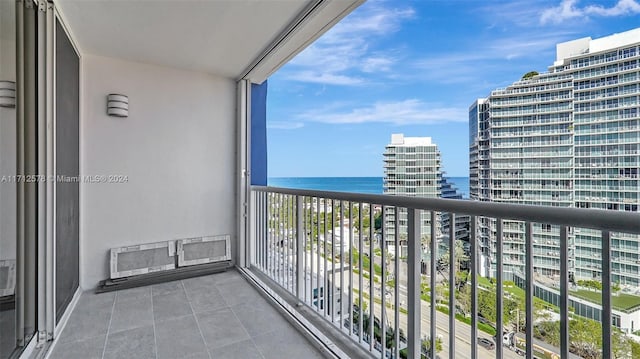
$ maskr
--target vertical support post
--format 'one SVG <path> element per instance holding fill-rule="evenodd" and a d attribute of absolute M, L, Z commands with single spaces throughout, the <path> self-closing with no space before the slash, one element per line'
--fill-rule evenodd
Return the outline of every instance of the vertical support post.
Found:
<path fill-rule="evenodd" d="M 274 279 L 272 270 L 273 262 L 272 248 L 273 224 L 272 219 L 273 215 L 272 206 L 272 200 L 273 194 L 270 192 L 265 192 L 265 201 L 266 225 L 267 225 L 265 242 L 265 264 L 267 272 L 270 278 Z"/>
<path fill-rule="evenodd" d="M 308 213 L 307 220 L 306 220 L 309 226 L 308 231 L 309 238 L 308 238 L 310 249 L 308 254 L 309 260 L 309 280 L 308 284 L 309 288 L 309 296 L 308 303 L 313 307 L 314 277 L 313 279 L 315 265 L 314 256 L 315 252 L 314 251 L 316 247 L 318 242 L 314 245 L 314 241 L 318 240 L 314 237 L 313 233 L 314 227 L 314 223 L 313 221 L 314 217 L 313 213 L 314 209 L 313 202 L 315 197 L 309 197 L 309 207 L 308 212 L 305 203 L 305 213 Z M 307 255 L 305 244 L 305 259 Z M 305 229 L 305 236 L 307 233 Z"/>
<path fill-rule="evenodd" d="M 345 268 L 344 247 L 344 243 L 347 236 L 345 235 L 344 230 L 344 203 L 341 199 L 339 202 L 340 212 L 339 226 L 340 240 L 340 277 L 339 275 L 340 283 L 340 307 L 339 305 L 340 313 L 339 319 L 340 321 L 340 326 L 341 330 L 344 330 L 344 307 L 345 309 L 344 300 L 344 291 L 345 287 L 344 274 Z"/>
<path fill-rule="evenodd" d="M 601 320 L 602 324 L 602 346 L 603 350 L 602 355 L 603 358 L 612 358 L 612 345 L 611 341 L 612 333 L 612 313 L 611 290 L 611 235 L 609 231 L 603 231 L 602 234 L 602 310 L 602 316 Z"/>
<path fill-rule="evenodd" d="M 298 210 L 300 215 L 295 217 L 298 218 L 298 224 L 301 221 L 300 231 L 302 232 L 302 241 L 300 242 L 301 246 L 297 247 L 297 250 L 301 251 L 302 255 L 298 257 L 296 263 L 299 261 L 303 262 L 297 265 L 297 269 L 302 265 L 302 274 L 303 278 L 302 282 L 302 288 L 298 287 L 298 292 L 302 291 L 303 293 L 300 297 L 301 301 L 307 302 L 307 282 L 306 278 L 307 272 L 307 260 L 306 256 L 307 236 L 307 221 L 306 200 L 306 196 L 300 196 L 302 199 L 303 208 Z M 298 279 L 297 284 L 301 283 Z M 298 272 L 298 276 L 301 274 Z"/>
<path fill-rule="evenodd" d="M 476 216 L 470 216 L 470 243 L 471 279 L 471 336 L 470 340 L 471 350 L 471 359 L 477 359 L 478 355 L 477 340 L 477 327 L 478 319 L 477 315 L 478 311 L 477 290 L 478 262 L 478 257 L 477 253 L 478 249 L 476 227 Z"/>
<path fill-rule="evenodd" d="M 251 86 L 250 81 L 244 79 L 237 82 L 238 94 L 238 105 L 237 109 L 238 113 L 237 130 L 238 141 L 237 160 L 237 167 L 239 170 L 237 185 L 238 200 L 237 213 L 237 231 L 238 235 L 237 262 L 240 267 L 246 267 L 246 252 L 248 204 L 248 189 L 250 186 L 250 153 L 251 99 Z"/>
<path fill-rule="evenodd" d="M 264 271 L 265 268 L 264 261 L 265 246 L 264 245 L 266 229 L 267 228 L 265 224 L 266 218 L 265 208 L 264 203 L 264 192 L 256 192 L 255 194 L 257 199 L 256 212 L 258 212 L 256 217 L 257 223 L 257 232 L 255 233 L 256 239 L 256 256 L 259 267 Z"/>
<path fill-rule="evenodd" d="M 408 279 L 407 283 L 408 295 L 408 354 L 408 358 L 413 359 L 420 358 L 421 354 L 421 277 L 420 269 L 421 263 L 421 211 L 409 207 L 408 212 Z M 431 322 L 435 323 L 434 317 Z"/>
<path fill-rule="evenodd" d="M 324 272 L 321 276 L 320 264 L 321 260 L 320 249 L 321 249 L 320 245 L 321 225 L 320 217 L 321 201 L 320 197 L 316 197 L 316 213 L 317 231 L 317 235 L 316 239 L 317 241 L 316 248 L 317 252 L 316 257 L 317 258 L 316 265 L 316 291 L 317 289 L 316 298 L 316 310 L 319 311 L 324 307 L 321 307 L 321 303 L 324 303 L 324 298 L 323 300 L 325 290 L 323 281 L 322 287 L 320 281 L 321 277 L 324 278 Z M 323 233 L 323 243 L 326 243 L 326 239 Z"/>
<path fill-rule="evenodd" d="M 374 233 L 374 225 L 375 221 L 373 204 L 370 204 L 370 217 L 369 254 L 369 324 L 369 349 L 372 353 L 374 349 L 374 343 L 375 339 L 374 334 L 374 319 L 375 313 L 374 309 L 375 303 L 374 297 L 375 293 L 374 280 Z"/>
<path fill-rule="evenodd" d="M 534 288 L 533 250 L 532 227 L 532 222 L 525 222 L 525 271 L 526 281 L 525 285 L 526 305 L 526 353 L 527 359 L 533 359 L 533 319 Z"/>
<path fill-rule="evenodd" d="M 22 61 L 17 65 L 21 70 L 21 78 L 17 84 L 18 97 L 16 105 L 20 121 L 18 130 L 21 134 L 18 152 L 19 160 L 18 174 L 25 175 L 38 175 L 38 142 L 39 88 L 40 90 L 38 71 L 39 62 L 37 49 L 39 36 L 37 30 L 38 10 L 34 2 L 25 0 L 22 15 L 23 24 L 22 31 L 17 32 L 22 35 L 23 43 L 19 45 Z M 28 341 L 40 330 L 38 319 L 39 309 L 45 307 L 41 301 L 45 298 L 39 298 L 40 288 L 39 284 L 41 280 L 39 276 L 40 260 L 38 222 L 38 199 L 37 184 L 20 182 L 18 186 L 18 194 L 22 196 L 22 201 L 18 200 L 20 206 L 18 216 L 21 233 L 18 234 L 22 244 L 22 257 L 18 259 L 22 262 L 19 267 L 24 271 L 19 278 L 22 282 L 22 299 L 18 304 L 25 304 L 17 307 L 22 315 L 19 320 L 25 319 L 19 325 L 19 329 L 23 329 L 24 337 L 18 339 L 22 345 L 27 345 Z"/>
<path fill-rule="evenodd" d="M 358 297 L 358 301 L 359 305 L 358 312 L 358 333 L 359 335 L 358 342 L 362 344 L 363 330 L 363 320 L 364 322 L 363 313 L 363 293 L 364 289 L 363 270 L 363 258 L 362 260 L 364 244 L 363 243 L 363 206 L 362 201 L 359 205 L 359 227 L 358 250 L 358 268 L 359 272 L 358 277 L 358 290 L 359 288 Z M 370 208 L 371 211 L 371 205 Z"/>
<path fill-rule="evenodd" d="M 386 358 L 386 333 L 387 329 L 386 300 L 386 281 L 387 277 L 386 266 L 386 253 L 387 249 L 386 242 L 386 232 L 384 222 L 385 217 L 386 219 L 386 206 L 382 205 L 382 219 L 383 217 L 381 232 L 381 245 L 380 243 L 381 251 L 381 301 L 381 316 L 380 320 L 381 324 L 381 348 L 382 346 L 381 358 L 384 359 Z M 396 218 L 395 226 L 399 225 Z"/>
<path fill-rule="evenodd" d="M 286 279 L 284 271 L 285 262 L 286 258 L 284 256 L 284 246 L 286 223 L 286 208 L 284 208 L 285 201 L 283 194 L 278 194 L 278 199 L 279 211 L 278 218 L 279 222 L 277 246 L 278 270 L 279 283 L 286 288 L 286 284 L 285 283 Z"/>
<path fill-rule="evenodd" d="M 297 233 L 294 232 L 297 225 L 296 212 L 295 204 L 298 196 L 288 195 L 287 200 L 288 211 L 287 212 L 288 216 L 287 245 L 286 249 L 287 251 L 287 264 L 286 269 L 289 292 L 295 295 L 297 292 L 296 286 L 297 282 L 297 273 L 294 272 L 297 270 L 297 255 L 296 251 L 297 243 Z"/>
<path fill-rule="evenodd" d="M 282 222 L 282 202 L 280 193 L 275 193 L 274 197 L 276 217 L 274 242 L 274 267 L 275 275 L 276 282 L 282 285 L 281 276 L 281 251 L 280 244 L 282 240 L 281 238 Z"/>
<path fill-rule="evenodd" d="M 567 226 L 561 226 L 560 230 L 560 304 L 560 356 L 563 358 L 569 358 L 569 318 L 568 313 L 569 309 L 568 272 L 568 254 L 567 231 Z"/>
<path fill-rule="evenodd" d="M 329 301 L 333 299 L 330 289 L 329 282 L 329 272 L 327 258 L 329 256 L 328 251 L 328 243 L 329 241 L 327 229 L 327 221 L 328 217 L 327 212 L 327 204 L 330 199 L 324 198 L 323 226 L 324 232 L 324 240 L 323 255 L 324 261 L 323 272 L 324 276 L 323 287 L 323 292 L 324 314 L 328 315 L 333 306 Z"/>
<path fill-rule="evenodd" d="M 302 293 L 304 290 L 305 275 L 304 270 L 304 264 L 305 248 L 303 243 L 305 235 L 304 231 L 303 214 L 303 200 L 302 196 L 296 196 L 296 279 L 297 277 L 296 289 L 297 299 L 303 300 L 304 293 Z"/>
<path fill-rule="evenodd" d="M 457 268 L 456 267 L 455 244 L 456 246 L 455 229 L 455 213 L 451 212 L 449 215 L 449 356 L 451 359 L 455 359 L 456 325 L 455 311 L 456 313 L 455 298 L 456 284 L 455 277 Z"/>
<path fill-rule="evenodd" d="M 25 32 L 25 4 L 21 1 L 17 1 L 16 6 L 16 99 L 16 121 L 17 139 L 16 175 L 25 175 L 25 113 L 26 93 L 25 88 L 26 84 L 25 65 L 27 63 L 25 53 L 25 45 L 26 41 Z M 16 183 L 17 189 L 16 200 L 16 235 L 17 239 L 16 296 L 16 314 L 17 324 L 16 339 L 17 345 L 21 347 L 25 345 L 25 322 L 27 302 L 25 296 L 25 287 L 26 283 L 25 278 L 27 261 L 26 260 L 26 247 L 25 243 L 26 239 L 24 227 L 26 214 L 25 209 L 25 186 L 23 182 Z"/>
<path fill-rule="evenodd" d="M 45 172 L 39 174 L 47 176 L 45 178 L 54 178 L 55 171 L 54 162 L 54 143 L 55 139 L 54 132 L 55 128 L 54 123 L 54 35 L 55 31 L 54 14 L 54 4 L 47 1 L 46 6 L 45 32 L 46 38 L 45 42 L 46 52 L 46 97 L 45 110 L 46 142 Z M 55 223 L 54 210 L 55 190 L 53 181 L 47 180 L 45 183 L 46 220 L 45 218 L 46 238 L 46 314 L 46 324 L 47 340 L 52 340 L 56 321 L 55 268 L 55 233 L 54 229 Z"/>
<path fill-rule="evenodd" d="M 497 257 L 496 274 L 497 281 L 496 300 L 496 355 L 496 359 L 502 359 L 503 355 L 503 219 L 498 217 L 496 225 L 497 236 L 496 237 L 496 259 Z"/>
<path fill-rule="evenodd" d="M 353 335 L 353 276 L 352 265 L 353 259 L 352 260 L 353 235 L 353 203 L 348 201 L 349 213 L 349 227 L 348 240 L 349 244 L 348 248 L 347 261 L 346 261 L 349 279 L 348 286 L 348 292 L 349 310 L 348 314 L 349 326 L 349 336 Z"/>
<path fill-rule="evenodd" d="M 53 298 L 51 264 L 53 259 L 52 244 L 48 235 L 48 202 L 47 183 L 38 180 L 37 187 L 37 225 L 38 261 L 37 282 L 38 292 L 37 320 L 38 342 L 44 342 L 52 338 L 53 330 L 49 331 L 53 324 L 53 316 L 51 312 L 53 305 Z M 52 67 L 49 60 L 52 54 L 49 42 L 49 35 L 50 31 L 47 10 L 48 6 L 46 0 L 39 0 L 37 15 L 37 147 L 37 168 L 36 175 L 46 177 L 48 166 L 48 150 L 49 132 L 47 128 L 49 117 L 49 103 L 52 93 L 49 89 L 49 79 Z"/>
<path fill-rule="evenodd" d="M 437 213 L 431 210 L 430 227 L 431 236 L 430 241 L 430 315 L 430 346 L 429 350 L 430 354 L 429 358 L 436 358 L 436 346 L 435 344 L 437 336 L 437 332 L 436 325 L 437 321 L 436 300 L 436 282 L 437 262 L 436 264 L 437 256 L 437 230 L 436 226 L 437 220 Z"/>
<path fill-rule="evenodd" d="M 335 311 L 336 303 L 336 286 L 335 282 L 336 278 L 335 273 L 335 258 L 336 254 L 335 251 L 336 247 L 335 228 L 334 226 L 335 222 L 335 202 L 332 198 L 331 203 L 331 216 L 330 214 L 331 221 L 330 225 L 331 231 L 331 280 L 330 293 L 331 297 L 330 303 L 331 313 L 331 322 L 335 325 Z"/>
<path fill-rule="evenodd" d="M 249 231 L 247 235 L 248 243 L 247 242 L 249 255 L 248 260 L 248 266 L 256 265 L 256 245 L 259 240 L 257 234 L 259 230 L 259 210 L 257 205 L 258 201 L 258 193 L 254 191 L 250 190 L 249 194 L 250 198 L 249 199 L 251 203 L 251 211 L 249 214 Z"/>
<path fill-rule="evenodd" d="M 399 226 L 396 226 L 395 233 L 395 239 L 394 243 L 395 247 L 394 268 L 394 353 L 393 351 L 395 359 L 400 357 L 399 349 L 400 337 L 399 335 L 400 331 L 400 324 L 399 320 L 400 310 L 399 289 L 400 277 L 399 261 L 400 255 L 400 233 Z M 398 207 L 395 206 L 394 213 L 395 218 L 398 218 L 399 212 Z"/>

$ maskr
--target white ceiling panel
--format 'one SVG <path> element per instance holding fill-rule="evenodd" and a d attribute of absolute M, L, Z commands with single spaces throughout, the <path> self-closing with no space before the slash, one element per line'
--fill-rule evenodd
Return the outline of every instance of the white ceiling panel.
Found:
<path fill-rule="evenodd" d="M 301 0 L 168 0 L 57 0 L 56 3 L 82 52 L 211 73 L 227 77 L 236 77 L 283 31 L 310 2 Z"/>

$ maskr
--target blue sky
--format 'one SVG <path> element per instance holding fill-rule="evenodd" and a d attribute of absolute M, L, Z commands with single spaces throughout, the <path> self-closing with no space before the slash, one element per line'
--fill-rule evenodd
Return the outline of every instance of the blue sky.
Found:
<path fill-rule="evenodd" d="M 430 136 L 440 148 L 444 170 L 451 176 L 468 176 L 468 107 L 477 98 L 487 96 L 491 90 L 509 85 L 530 70 L 545 72 L 555 59 L 555 45 L 559 42 L 590 36 L 596 38 L 640 27 L 640 0 L 593 1 L 587 0 L 518 1 L 438 0 L 413 1 L 369 0 L 269 78 L 267 105 L 268 157 L 268 177 L 383 176 L 382 152 L 392 133 L 403 133 L 407 136 Z"/>

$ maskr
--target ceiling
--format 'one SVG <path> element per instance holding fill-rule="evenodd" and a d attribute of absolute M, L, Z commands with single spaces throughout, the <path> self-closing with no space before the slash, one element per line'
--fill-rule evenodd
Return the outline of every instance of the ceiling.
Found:
<path fill-rule="evenodd" d="M 87 53 L 204 72 L 236 79 L 299 15 L 313 1 L 307 0 L 145 0 L 121 1 L 117 0 L 56 0 L 55 2 L 81 53 Z M 309 44 L 308 40 L 317 36 L 357 6 L 361 1 L 340 0 L 330 6 L 324 6 L 332 13 L 321 12 L 321 24 L 304 39 L 299 39 L 300 43 Z M 301 46 L 294 46 L 299 52 Z"/>

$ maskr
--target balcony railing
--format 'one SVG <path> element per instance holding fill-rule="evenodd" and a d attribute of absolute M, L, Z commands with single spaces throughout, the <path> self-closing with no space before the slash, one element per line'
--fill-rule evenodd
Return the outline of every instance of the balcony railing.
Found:
<path fill-rule="evenodd" d="M 489 262 L 495 263 L 494 283 L 502 284 L 513 277 L 503 269 L 508 258 L 503 248 L 505 221 L 522 221 L 524 230 L 523 274 L 524 279 L 524 326 L 516 325 L 516 332 L 521 332 L 519 339 L 508 344 L 501 334 L 507 314 L 503 305 L 511 295 L 503 285 L 495 285 L 495 320 L 490 324 L 502 329 L 495 337 L 495 358 L 509 357 L 515 353 L 504 349 L 506 345 L 532 359 L 535 351 L 546 350 L 564 358 L 572 357 L 569 327 L 572 316 L 569 305 L 570 277 L 573 262 L 568 236 L 573 227 L 599 230 L 602 243 L 600 253 L 601 269 L 602 347 L 599 354 L 606 358 L 612 357 L 612 301 L 611 234 L 617 232 L 632 236 L 640 234 L 640 214 L 627 212 L 522 205 L 486 202 L 301 190 L 253 186 L 250 207 L 250 241 L 251 267 L 260 271 L 363 348 L 382 358 L 407 358 L 435 357 L 438 339 L 424 341 L 429 338 L 440 338 L 436 324 L 439 310 L 445 312 L 448 320 L 448 341 L 442 344 L 452 359 L 462 352 L 471 358 L 486 357 L 485 348 L 479 347 L 479 327 L 487 325 L 487 318 L 479 318 L 479 292 L 484 290 L 480 282 L 479 233 L 480 218 L 495 219 L 496 235 L 494 243 L 495 255 Z M 557 288 L 560 294 L 557 303 L 560 319 L 559 345 L 552 347 L 534 338 L 534 278 L 541 277 L 534 269 L 534 224 L 554 225 L 559 239 L 559 268 L 555 268 Z M 470 284 L 469 299 L 470 327 L 462 327 L 457 320 L 456 293 L 461 288 L 455 277 L 458 272 L 454 225 L 449 225 L 449 233 L 443 237 L 437 223 L 441 213 L 449 215 L 449 221 L 454 224 L 463 216 L 470 216 L 469 255 Z M 458 284 L 448 294 L 448 303 L 444 309 L 438 309 L 437 279 L 447 277 L 443 282 Z M 376 218 L 388 218 L 387 214 L 406 220 L 407 226 L 379 225 L 379 233 L 375 229 Z M 445 251 L 449 258 L 446 268 L 439 260 Z M 461 342 L 455 331 L 460 330 L 467 342 Z M 421 278 L 425 269 L 430 274 L 428 282 Z M 442 247 L 436 238 L 448 244 L 448 249 Z"/>

